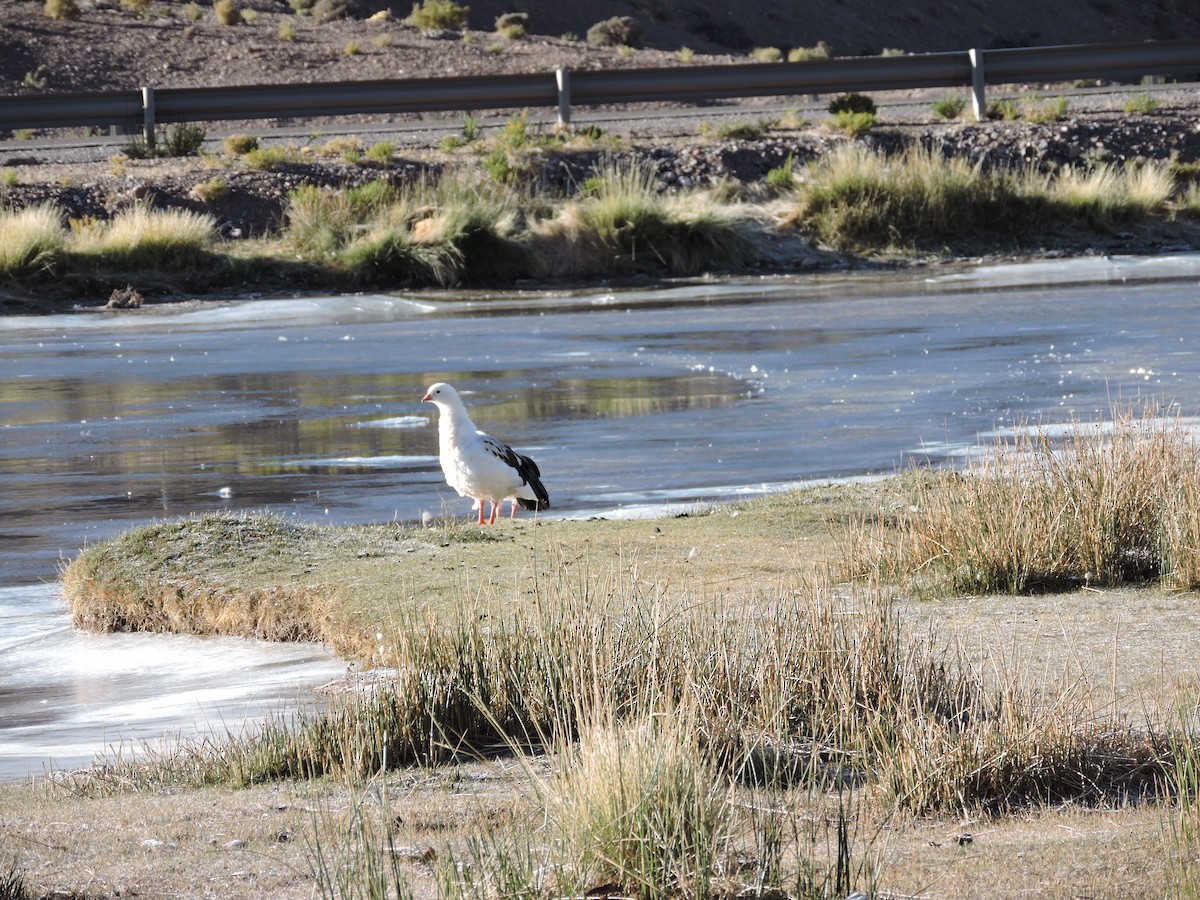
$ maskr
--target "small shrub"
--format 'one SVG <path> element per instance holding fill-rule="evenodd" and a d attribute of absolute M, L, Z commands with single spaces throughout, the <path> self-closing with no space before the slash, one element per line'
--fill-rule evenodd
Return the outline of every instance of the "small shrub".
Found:
<path fill-rule="evenodd" d="M 45 0 L 43 11 L 47 17 L 57 20 L 73 20 L 78 18 L 80 14 L 79 8 L 75 0 Z"/>
<path fill-rule="evenodd" d="M 769 129 L 764 123 L 736 122 L 718 127 L 715 131 L 716 136 L 724 139 L 737 140 L 761 140 Z"/>
<path fill-rule="evenodd" d="M 695 52 L 690 48 L 685 46 L 680 48 L 676 55 L 679 61 L 686 63 L 692 62 L 695 56 Z"/>
<path fill-rule="evenodd" d="M 750 57 L 755 60 L 761 62 L 780 62 L 783 58 L 783 54 L 781 49 L 776 47 L 756 47 L 750 51 Z"/>
<path fill-rule="evenodd" d="M 318 151 L 321 156 L 328 157 L 341 157 L 345 158 L 347 154 L 360 154 L 362 150 L 361 140 L 357 136 L 349 135 L 330 138 Z"/>
<path fill-rule="evenodd" d="M 241 12 L 235 4 L 233 0 L 216 0 L 213 6 L 213 12 L 219 22 L 224 25 L 229 26 L 234 26 L 240 24 L 242 20 Z"/>
<path fill-rule="evenodd" d="M 343 48 L 343 54 L 347 56 L 354 56 L 362 54 L 361 47 L 357 41 L 352 40 L 347 42 Z"/>
<path fill-rule="evenodd" d="M 513 162 L 506 151 L 499 149 L 487 153 L 481 161 L 481 165 L 491 180 L 499 184 L 514 184 L 519 178 L 523 170 Z"/>
<path fill-rule="evenodd" d="M 19 184 L 19 175 L 16 169 L 10 166 L 5 166 L 0 169 L 0 183 L 8 187 L 12 187 Z"/>
<path fill-rule="evenodd" d="M 857 113 L 868 113 L 874 116 L 877 112 L 876 103 L 868 96 L 857 93 L 849 93 L 838 96 L 828 104 L 828 111 L 835 116 L 842 112 Z"/>
<path fill-rule="evenodd" d="M 253 24 L 257 22 L 259 18 L 259 12 L 252 8 L 247 8 L 240 11 L 242 22 L 249 24 Z"/>
<path fill-rule="evenodd" d="M 373 162 L 380 163 L 385 163 L 390 161 L 395 152 L 395 144 L 387 141 L 381 141 L 374 144 L 366 150 L 364 154 L 365 158 Z"/>
<path fill-rule="evenodd" d="M 802 47 L 792 48 L 789 52 L 787 58 L 788 62 L 794 63 L 828 58 L 830 54 L 829 46 L 823 41 L 819 41 L 818 44 L 812 47 Z"/>
<path fill-rule="evenodd" d="M 316 22 L 325 23 L 354 17 L 349 0 L 316 0 L 309 9 L 309 14 Z"/>
<path fill-rule="evenodd" d="M 883 48 L 880 53 L 880 57 L 892 57 L 908 55 L 906 50 L 898 48 Z"/>
<path fill-rule="evenodd" d="M 467 110 L 462 115 L 462 133 L 463 137 L 467 142 L 471 142 L 477 138 L 480 124 L 477 116 Z"/>
<path fill-rule="evenodd" d="M 184 17 L 188 22 L 195 23 L 199 21 L 203 16 L 203 8 L 194 0 L 190 0 L 183 8 L 183 13 Z"/>
<path fill-rule="evenodd" d="M 1131 115 L 1147 115 L 1157 111 L 1159 105 L 1157 100 L 1148 94 L 1139 94 L 1126 100 L 1123 106 L 1124 114 Z"/>
<path fill-rule="evenodd" d="M 150 9 L 150 0 L 120 0 L 121 7 L 133 13 L 141 18 L 148 18 Z"/>
<path fill-rule="evenodd" d="M 450 134 L 441 138 L 438 145 L 440 150 L 448 152 L 458 149 L 466 144 L 462 137 L 458 135 Z"/>
<path fill-rule="evenodd" d="M 589 28 L 586 35 L 587 43 L 594 46 L 617 47 L 623 46 L 632 47 L 641 47 L 643 38 L 643 28 L 634 18 L 627 16 L 616 16 L 596 23 Z"/>
<path fill-rule="evenodd" d="M 795 183 L 794 167 L 795 163 L 793 154 L 789 153 L 785 161 L 781 166 L 770 169 L 765 178 L 768 185 L 774 189 L 780 191 L 790 190 Z"/>
<path fill-rule="evenodd" d="M 242 157 L 242 162 L 247 168 L 257 171 L 273 171 L 299 162 L 301 158 L 299 152 L 293 147 L 273 147 L 257 147 L 245 153 Z"/>
<path fill-rule="evenodd" d="M 461 6 L 451 0 L 423 0 L 423 2 L 414 3 L 411 14 L 403 20 L 405 24 L 423 31 L 460 30 L 466 27 L 469 8 Z"/>
<path fill-rule="evenodd" d="M 37 89 L 41 89 L 45 87 L 47 83 L 47 66 L 44 64 L 39 64 L 36 69 L 26 72 L 24 76 L 24 83 L 28 86 Z"/>
<path fill-rule="evenodd" d="M 1050 100 L 1041 101 L 1034 97 L 1028 97 L 1024 99 L 1022 111 L 1023 116 L 1027 121 L 1037 124 L 1041 124 L 1058 121 L 1065 117 L 1069 103 L 1068 97 L 1061 96 Z"/>
<path fill-rule="evenodd" d="M 1015 102 L 1007 98 L 998 100 L 987 103 L 986 115 L 988 119 L 1010 121 L 1020 118 L 1020 110 Z"/>
<path fill-rule="evenodd" d="M 162 143 L 163 151 L 166 155 L 174 157 L 193 156 L 197 154 L 204 142 L 206 135 L 206 129 L 202 126 L 189 123 L 174 123 L 166 129 Z"/>
<path fill-rule="evenodd" d="M 953 120 L 958 118 L 962 113 L 965 108 L 966 102 L 965 98 L 954 96 L 948 96 L 935 101 L 932 105 L 932 112 L 939 118 L 946 120 Z"/>
<path fill-rule="evenodd" d="M 835 126 L 840 130 L 853 137 L 859 136 L 868 132 L 876 123 L 876 117 L 874 113 L 868 112 L 858 112 L 843 110 L 836 113 L 834 120 Z"/>
<path fill-rule="evenodd" d="M 223 149 L 228 155 L 235 156 L 242 156 L 258 148 L 258 140 L 256 136 L 245 134 L 230 135 L 223 139 Z"/>
<path fill-rule="evenodd" d="M 524 12 L 515 12 L 502 14 L 495 21 L 495 31 L 508 40 L 515 40 L 525 36 L 528 30 L 529 22 L 529 14 Z"/>
<path fill-rule="evenodd" d="M 278 27 L 278 38 L 286 42 L 291 42 L 295 40 L 297 33 L 294 23 L 290 20 L 285 19 L 281 21 Z"/>
<path fill-rule="evenodd" d="M 224 196 L 228 193 L 229 187 L 227 179 L 219 174 L 203 182 L 196 184 L 190 192 L 193 196 L 205 203 L 212 203 Z"/>
<path fill-rule="evenodd" d="M 310 15 L 316 0 L 288 0 L 288 4 L 295 14 L 299 16 L 305 16 Z"/>
<path fill-rule="evenodd" d="M 393 36 L 387 33 L 383 33 L 373 37 L 371 42 L 373 46 L 380 50 L 386 49 L 392 45 L 394 41 Z"/>

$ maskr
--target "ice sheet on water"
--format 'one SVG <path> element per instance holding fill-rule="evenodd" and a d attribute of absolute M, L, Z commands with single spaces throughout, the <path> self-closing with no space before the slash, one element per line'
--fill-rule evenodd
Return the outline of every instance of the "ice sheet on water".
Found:
<path fill-rule="evenodd" d="M 50 766 L 84 766 L 114 743 L 155 739 L 164 734 L 226 733 L 225 721 L 240 730 L 244 723 L 292 708 L 303 701 L 310 688 L 345 673 L 345 664 L 322 645 L 158 634 L 95 634 L 74 629 L 57 584 L 0 588 L 0 644 L 4 661 L 0 668 L 0 780 L 22 777 Z"/>

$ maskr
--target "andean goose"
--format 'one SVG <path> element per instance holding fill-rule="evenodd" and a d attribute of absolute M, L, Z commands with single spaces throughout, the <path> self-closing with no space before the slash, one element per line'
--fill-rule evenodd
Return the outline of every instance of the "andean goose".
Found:
<path fill-rule="evenodd" d="M 548 494 L 540 479 L 540 470 L 533 460 L 517 453 L 505 443 L 477 429 L 456 390 L 446 383 L 436 383 L 429 387 L 422 400 L 437 405 L 439 412 L 439 458 L 447 483 L 461 495 L 476 500 L 479 510 L 478 524 L 495 524 L 501 503 L 507 498 L 512 504 L 511 516 L 515 516 L 517 505 L 528 510 L 542 510 L 550 507 Z M 485 520 L 484 509 L 486 501 L 492 504 L 490 516 Z"/>

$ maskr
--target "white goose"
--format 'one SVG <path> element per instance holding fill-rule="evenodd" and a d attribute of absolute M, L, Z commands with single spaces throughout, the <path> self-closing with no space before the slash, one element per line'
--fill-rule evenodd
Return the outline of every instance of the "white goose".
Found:
<path fill-rule="evenodd" d="M 542 510 L 550 507 L 548 494 L 540 479 L 540 472 L 534 460 L 517 453 L 508 445 L 477 429 L 456 390 L 446 383 L 437 383 L 430 386 L 422 400 L 437 405 L 439 412 L 439 458 L 447 483 L 461 495 L 476 500 L 479 510 L 478 524 L 494 524 L 503 501 L 507 499 L 512 503 L 511 516 L 515 517 L 517 505 L 528 510 Z M 484 510 L 486 501 L 492 504 L 490 516 L 485 519 Z"/>

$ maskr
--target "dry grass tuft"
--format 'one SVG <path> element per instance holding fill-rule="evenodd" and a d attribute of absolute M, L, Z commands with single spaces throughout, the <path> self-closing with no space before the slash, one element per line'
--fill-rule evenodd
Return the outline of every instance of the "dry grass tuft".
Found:
<path fill-rule="evenodd" d="M 981 453 L 963 472 L 932 473 L 911 483 L 917 487 L 910 508 L 893 524 L 864 526 L 857 536 L 852 567 L 889 579 L 956 592 L 1024 592 L 1151 581 L 1189 590 L 1200 584 L 1200 515 L 1200 462 L 1190 429 L 1177 419 L 1156 417 L 1149 408 L 1139 417 L 1131 412 L 1117 415 L 1112 423 L 1074 424 L 1063 434 L 1040 428 L 1021 429 Z"/>
<path fill-rule="evenodd" d="M 61 256 L 66 243 L 66 233 L 62 225 L 60 211 L 54 206 L 47 203 L 17 211 L 0 210 L 0 277 L 11 278 L 34 273 L 52 266 Z"/>

